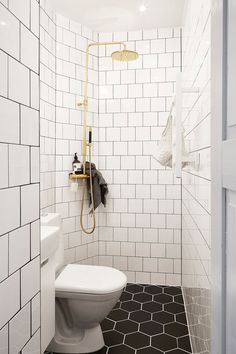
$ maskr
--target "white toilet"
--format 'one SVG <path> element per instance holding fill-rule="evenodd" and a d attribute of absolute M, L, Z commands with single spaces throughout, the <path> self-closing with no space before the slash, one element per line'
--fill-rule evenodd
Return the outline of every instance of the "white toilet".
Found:
<path fill-rule="evenodd" d="M 100 324 L 118 301 L 123 289 L 126 285 L 127 281 L 125 274 L 113 268 L 107 267 L 70 264 L 63 268 L 63 240 L 61 232 L 60 234 L 59 246 L 55 254 L 56 268 L 56 279 L 55 283 L 56 299 L 56 315 L 55 336 L 46 350 L 56 353 L 78 353 L 91 353 L 100 350 L 104 345 L 104 340 Z M 61 223 L 59 214 L 48 214 L 42 217 L 42 224 L 50 226 L 60 226 Z"/>

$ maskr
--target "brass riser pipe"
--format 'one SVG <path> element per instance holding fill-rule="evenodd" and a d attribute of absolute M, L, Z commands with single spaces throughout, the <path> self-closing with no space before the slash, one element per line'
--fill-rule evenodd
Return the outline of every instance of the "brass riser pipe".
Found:
<path fill-rule="evenodd" d="M 86 174 L 86 167 L 87 147 L 89 147 L 89 178 L 91 198 L 91 208 L 93 223 L 91 229 L 87 229 L 84 227 L 83 218 L 85 199 L 85 195 L 86 181 L 84 178 L 82 181 L 82 201 L 80 217 L 80 221 L 81 227 L 83 232 L 87 234 L 91 234 L 95 231 L 96 225 L 96 220 L 94 206 L 94 198 L 92 180 L 92 171 L 91 167 L 92 151 L 91 153 L 92 148 L 92 144 L 88 144 L 87 139 L 87 123 L 88 101 L 88 76 L 89 54 L 89 49 L 94 46 L 118 45 L 122 45 L 126 51 L 126 46 L 124 42 L 95 42 L 88 45 L 86 51 L 86 64 L 85 75 L 84 94 L 84 98 L 83 103 L 79 103 L 78 106 L 83 106 L 84 108 L 83 134 L 83 145 L 82 149 L 83 157 L 83 174 Z"/>

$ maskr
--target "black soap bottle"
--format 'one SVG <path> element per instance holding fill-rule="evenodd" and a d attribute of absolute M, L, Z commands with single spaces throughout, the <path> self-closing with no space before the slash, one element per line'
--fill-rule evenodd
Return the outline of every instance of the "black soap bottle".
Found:
<path fill-rule="evenodd" d="M 74 174 L 81 174 L 82 172 L 82 165 L 80 161 L 78 159 L 77 153 L 74 154 L 74 159 L 72 165 L 72 169 Z"/>

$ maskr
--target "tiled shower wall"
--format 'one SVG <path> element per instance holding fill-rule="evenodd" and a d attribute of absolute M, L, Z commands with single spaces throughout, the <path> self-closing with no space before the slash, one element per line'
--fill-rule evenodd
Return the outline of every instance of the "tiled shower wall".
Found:
<path fill-rule="evenodd" d="M 0 163 L 1 167 L 0 186 L 0 353 L 23 354 L 40 353 L 40 258 L 39 235 L 39 3 L 35 0 L 28 0 L 23 3 L 18 0 L 0 0 L 0 7 L 0 145 Z"/>
<path fill-rule="evenodd" d="M 180 72 L 181 47 L 180 28 L 167 28 L 146 31 L 115 33 L 99 33 L 99 41 L 126 41 L 128 49 L 137 51 L 140 55 L 138 60 L 130 63 L 112 62 L 111 53 L 120 49 L 118 45 L 113 46 L 101 47 L 99 51 L 99 167 L 108 183 L 110 191 L 107 208 L 100 207 L 99 230 L 99 264 L 113 266 L 124 271 L 128 276 L 129 281 L 133 282 L 163 284 L 181 284 L 181 239 L 180 235 L 181 221 L 181 188 L 179 180 L 175 179 L 171 170 L 165 169 L 157 162 L 153 156 L 168 118 L 177 72 Z"/>
<path fill-rule="evenodd" d="M 40 141 L 40 158 L 41 162 L 40 171 L 40 186 L 41 192 L 40 197 L 41 207 L 41 211 L 46 212 L 55 212 L 55 189 L 56 151 L 56 35 L 55 14 L 46 0 L 41 0 L 40 5 Z"/>
<path fill-rule="evenodd" d="M 46 95 L 42 117 L 45 121 L 43 141 L 45 169 L 42 190 L 44 194 L 45 210 L 55 210 L 62 214 L 66 256 L 66 262 L 77 262 L 110 265 L 125 271 L 130 281 L 166 284 L 181 284 L 181 238 L 180 234 L 181 220 L 181 193 L 179 180 L 175 180 L 171 171 L 160 166 L 152 155 L 156 148 L 167 119 L 173 93 L 176 74 L 180 69 L 181 45 L 180 30 L 171 28 L 125 33 L 100 33 L 99 36 L 88 29 L 59 15 L 55 16 L 49 11 L 41 42 L 45 41 L 45 47 L 48 54 L 44 56 L 44 69 L 46 74 L 43 78 Z M 120 40 L 127 42 L 128 48 L 136 50 L 140 53 L 140 57 L 136 62 L 126 63 L 112 62 L 110 55 L 118 46 L 101 47 L 99 52 L 93 50 L 89 58 L 89 110 L 88 125 L 92 124 L 94 128 L 94 137 L 93 160 L 104 174 L 110 189 L 107 208 L 100 207 L 97 216 L 97 229 L 94 236 L 87 236 L 82 233 L 79 221 L 81 201 L 81 186 L 77 193 L 71 192 L 68 177 L 74 152 L 81 156 L 82 128 L 83 111 L 75 103 L 82 102 L 85 66 L 85 52 L 88 41 L 104 41 Z M 85 223 L 90 219 L 86 204 Z M 99 116 L 98 113 L 98 96 L 99 98 Z M 56 101 L 53 100 L 56 90 Z"/>
<path fill-rule="evenodd" d="M 56 130 L 56 211 L 62 215 L 64 240 L 65 242 L 65 259 L 66 263 L 77 262 L 93 264 L 97 264 L 98 246 L 98 227 L 95 231 L 93 235 L 86 235 L 81 231 L 80 220 L 80 216 L 82 192 L 82 182 L 79 180 L 79 188 L 77 193 L 70 191 L 70 183 L 68 177 L 69 172 L 71 172 L 74 153 L 77 152 L 81 162 L 82 160 L 83 116 L 83 107 L 78 109 L 77 104 L 83 102 L 86 57 L 86 52 L 87 44 L 93 41 L 98 41 L 98 34 L 91 31 L 84 26 L 69 20 L 57 13 L 56 18 Z M 90 49 L 89 58 L 89 78 L 88 93 L 89 101 L 87 122 L 88 126 L 93 126 L 93 162 L 96 163 L 98 154 L 98 49 Z M 88 202 L 86 199 L 84 211 L 84 226 L 89 229 L 91 225 L 91 217 L 89 214 Z"/>
<path fill-rule="evenodd" d="M 81 182 L 79 182 L 79 189 L 77 193 L 71 192 L 68 176 L 72 169 L 73 154 L 77 151 L 80 161 L 82 157 L 82 109 L 77 107 L 76 103 L 82 102 L 83 98 L 86 47 L 89 41 L 98 41 L 97 34 L 82 26 L 56 13 L 50 7 L 50 3 L 46 0 L 42 0 L 41 5 L 41 56 L 40 60 L 41 64 L 40 78 L 41 82 L 41 105 L 40 109 L 41 117 L 41 209 L 45 212 L 57 212 L 61 214 L 65 246 L 65 262 L 97 263 L 98 247 L 98 230 L 91 236 L 85 235 L 81 230 L 79 219 L 81 203 Z M 94 126 L 93 133 L 94 146 L 93 151 L 93 160 L 96 164 L 98 152 L 98 71 L 98 55 L 96 50 L 91 50 L 89 57 L 89 84 L 88 89 L 89 101 L 88 124 Z M 86 200 L 84 222 L 86 228 L 91 225 L 88 213 L 88 203 Z"/>
<path fill-rule="evenodd" d="M 150 31 L 123 33 L 104 33 L 96 34 L 85 27 L 56 14 L 56 48 L 54 48 L 54 15 L 49 12 L 43 29 L 48 57 L 44 64 L 45 74 L 43 85 L 46 89 L 46 114 L 42 113 L 45 120 L 43 141 L 45 169 L 42 173 L 43 181 L 42 192 L 44 196 L 46 210 L 53 210 L 54 186 L 55 182 L 55 210 L 62 215 L 65 247 L 66 262 L 77 262 L 110 265 L 125 271 L 131 281 L 165 284 L 180 284 L 181 239 L 180 234 L 180 202 L 181 194 L 179 181 L 174 179 L 172 172 L 161 167 L 152 155 L 166 123 L 173 93 L 176 74 L 180 69 L 180 50 L 181 46 L 180 29 L 155 29 Z M 97 216 L 97 228 L 94 236 L 87 236 L 81 230 L 79 219 L 81 204 L 81 183 L 77 193 L 71 192 L 68 176 L 75 151 L 81 158 L 83 109 L 77 107 L 75 103 L 82 102 L 85 70 L 85 55 L 86 47 L 89 41 L 105 41 L 117 40 L 126 41 L 130 49 L 135 49 L 140 53 L 140 57 L 135 63 L 113 63 L 110 57 L 111 52 L 119 48 L 110 46 L 91 50 L 89 57 L 89 106 L 88 125 L 93 125 L 93 160 L 104 175 L 109 185 L 109 195 L 107 208 L 100 207 Z M 85 212 L 85 225 L 89 224 L 88 207 L 86 201 Z M 53 110 L 54 100 L 54 87 L 56 91 L 56 111 Z M 55 70 L 56 76 L 54 85 L 54 54 L 56 58 Z M 53 157 L 55 151 L 56 157 L 56 167 Z"/>
<path fill-rule="evenodd" d="M 206 0 L 197 1 L 191 0 L 188 4 L 185 15 L 185 23 L 183 29 L 183 62 L 184 84 L 187 88 L 191 87 L 198 90 L 196 94 L 184 95 L 184 105 L 186 109 L 184 116 L 185 139 L 188 144 L 191 156 L 200 156 L 200 166 L 185 168 L 183 174 L 183 211 L 182 222 L 183 226 L 182 263 L 183 288 L 192 344 L 193 353 L 210 353 L 210 290 L 211 286 L 210 271 L 211 250 L 210 227 L 211 208 L 210 201 L 211 178 L 210 173 L 210 149 L 211 145 L 210 136 L 211 115 L 210 106 L 210 42 L 211 0 Z"/>

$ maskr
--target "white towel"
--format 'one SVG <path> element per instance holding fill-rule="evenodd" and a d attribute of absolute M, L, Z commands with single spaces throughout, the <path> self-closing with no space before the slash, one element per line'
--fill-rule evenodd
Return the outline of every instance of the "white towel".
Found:
<path fill-rule="evenodd" d="M 166 126 L 162 134 L 161 138 L 159 142 L 159 146 L 157 148 L 155 152 L 154 150 L 153 156 L 161 165 L 165 166 L 172 167 L 172 119 L 173 119 L 171 114 L 168 118 Z"/>

